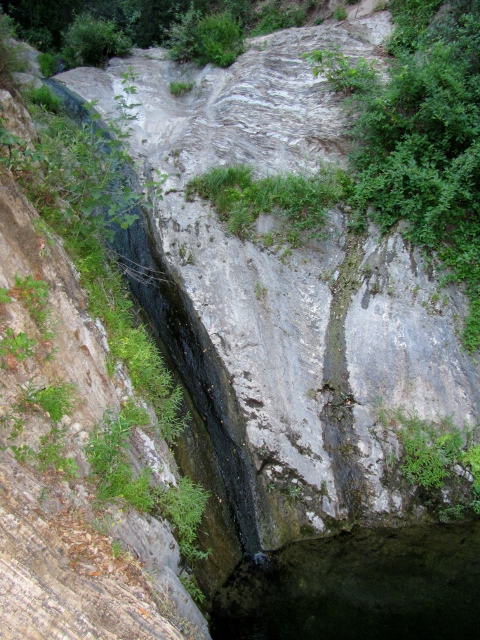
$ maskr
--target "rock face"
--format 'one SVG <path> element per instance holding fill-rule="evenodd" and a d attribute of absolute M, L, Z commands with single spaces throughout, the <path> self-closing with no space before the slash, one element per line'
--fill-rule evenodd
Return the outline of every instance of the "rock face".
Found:
<path fill-rule="evenodd" d="M 246 425 L 245 445 L 254 468 L 252 487 L 262 548 L 270 550 L 297 538 L 322 535 L 354 521 L 366 523 L 400 522 L 421 517 L 410 490 L 398 490 L 384 483 L 385 457 L 399 448 L 394 432 L 385 434 L 377 424 L 377 402 L 380 397 L 386 406 L 402 406 L 426 418 L 452 414 L 460 425 L 479 414 L 479 368 L 461 349 L 455 325 L 465 312 L 465 301 L 460 292 L 447 289 L 439 302 L 436 277 L 417 251 L 407 245 L 398 230 L 381 239 L 373 228 L 365 238 L 351 238 L 346 229 L 347 214 L 340 210 L 331 211 L 326 241 L 310 242 L 283 258 L 267 248 L 227 235 L 214 210 L 200 201 L 184 202 L 186 181 L 215 165 L 252 164 L 258 177 L 285 171 L 314 171 L 319 158 L 344 164 L 347 148 L 340 97 L 332 92 L 322 75 L 315 79 L 301 53 L 337 45 L 347 56 L 375 59 L 376 46 L 392 31 L 388 12 L 383 11 L 333 24 L 289 30 L 251 40 L 247 51 L 230 69 L 198 68 L 169 61 L 163 49 L 138 50 L 130 59 L 113 59 L 106 70 L 79 68 L 59 75 L 56 79 L 87 100 L 98 100 L 97 108 L 107 120 L 118 118 L 114 96 L 122 92 L 121 75 L 131 66 L 136 76 L 136 115 L 131 141 L 132 151 L 147 178 L 155 168 L 168 174 L 164 198 L 151 218 L 156 241 L 187 295 L 226 369 Z M 177 99 L 169 93 L 170 81 L 194 81 L 193 92 Z M 272 229 L 274 219 L 266 215 L 258 221 L 262 232 Z M 262 287 L 262 296 L 256 295 L 256 285 Z"/>
<path fill-rule="evenodd" d="M 0 371 L 0 620 L 2 638 L 166 638 L 178 640 L 193 637 L 209 638 L 207 624 L 180 581 L 180 553 L 168 522 L 131 512 L 93 513 L 84 445 L 90 431 L 106 410 L 118 411 L 132 384 L 120 370 L 114 379 L 107 375 L 106 363 L 107 349 L 101 326 L 86 314 L 86 299 L 73 268 L 60 245 L 40 232 L 38 215 L 22 195 L 9 171 L 0 163 L 0 288 L 13 292 L 10 299 L 0 305 L 1 366 Z M 41 474 L 37 465 L 28 463 L 28 448 L 38 451 L 42 437 L 49 433 L 53 423 L 36 405 L 21 406 L 23 395 L 59 382 L 73 384 L 76 396 L 71 410 L 56 427 L 65 432 L 65 455 L 74 458 L 79 470 L 77 479 L 51 471 Z M 165 442 L 152 440 L 137 427 L 132 448 L 137 464 L 148 462 L 159 484 L 175 484 L 176 466 Z M 43 334 L 20 295 L 15 295 L 16 279 L 29 277 L 48 284 L 51 337 Z M 28 114 L 6 91 L 1 91 L 0 101 L 7 125 L 28 142 L 35 133 Z M 23 335 L 31 341 L 28 354 L 5 347 L 6 340 Z M 111 548 L 114 539 L 132 555 L 115 558 Z"/>

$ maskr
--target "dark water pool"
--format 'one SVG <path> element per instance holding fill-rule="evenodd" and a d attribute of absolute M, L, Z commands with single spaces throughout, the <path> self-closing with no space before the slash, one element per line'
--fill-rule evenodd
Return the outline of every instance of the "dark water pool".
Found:
<path fill-rule="evenodd" d="M 444 639 L 480 638 L 480 522 L 458 525 L 439 525 L 393 529 L 351 531 L 331 539 L 294 544 L 265 560 L 245 559 L 215 598 L 212 613 L 212 636 L 214 640 L 307 640 L 380 639 L 384 640 L 425 638 Z"/>

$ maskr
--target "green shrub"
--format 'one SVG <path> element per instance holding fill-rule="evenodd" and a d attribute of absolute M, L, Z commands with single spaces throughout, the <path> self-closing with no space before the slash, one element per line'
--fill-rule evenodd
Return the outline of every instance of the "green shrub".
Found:
<path fill-rule="evenodd" d="M 196 532 L 204 513 L 209 493 L 199 485 L 195 485 L 188 477 L 180 478 L 177 489 L 172 487 L 168 491 L 158 492 L 157 497 L 157 506 L 165 517 L 169 519 L 176 527 L 181 551 L 190 562 L 195 560 L 207 558 L 210 552 L 200 552 L 196 546 Z"/>
<path fill-rule="evenodd" d="M 246 24 L 249 18 L 251 9 L 252 9 L 253 0 L 223 0 L 222 7 L 226 13 L 236 20 L 239 20 L 242 24 Z"/>
<path fill-rule="evenodd" d="M 305 22 L 307 17 L 305 11 L 298 9 L 290 9 L 282 8 L 274 4 L 267 4 L 262 7 L 260 11 L 255 13 L 253 17 L 255 24 L 254 28 L 250 32 L 250 37 L 265 35 L 283 29 L 302 26 Z"/>
<path fill-rule="evenodd" d="M 9 290 L 5 288 L 1 287 L 0 290 L 0 306 L 12 302 L 12 300 L 9 294 Z"/>
<path fill-rule="evenodd" d="M 70 383 L 60 383 L 47 386 L 43 389 L 36 391 L 29 396 L 29 402 L 39 405 L 44 411 L 48 413 L 52 421 L 56 422 L 60 421 L 63 415 L 71 411 L 74 402 L 75 394 L 75 386 Z"/>
<path fill-rule="evenodd" d="M 27 100 L 33 104 L 41 106 L 48 111 L 52 113 L 57 113 L 61 110 L 62 102 L 60 98 L 50 89 L 47 86 L 43 85 L 38 88 L 30 88 L 26 93 Z"/>
<path fill-rule="evenodd" d="M 49 53 L 40 53 L 38 56 L 38 61 L 42 75 L 45 77 L 50 77 L 55 74 L 56 61 L 55 57 Z"/>
<path fill-rule="evenodd" d="M 9 77 L 11 73 L 22 69 L 23 63 L 21 46 L 14 43 L 10 39 L 16 35 L 12 19 L 3 13 L 3 9 L 0 6 L 0 83 L 4 85 L 8 82 Z"/>
<path fill-rule="evenodd" d="M 226 67 L 232 64 L 243 51 L 243 37 L 240 25 L 226 13 L 220 14 L 210 14 L 202 17 L 200 13 L 192 7 L 182 18 L 180 22 L 172 27 L 170 31 L 168 43 L 171 58 L 180 61 L 194 61 L 201 65 L 212 63 L 221 67 Z"/>
<path fill-rule="evenodd" d="M 179 82 L 171 81 L 169 87 L 170 93 L 176 97 L 184 95 L 188 93 L 192 90 L 194 86 L 194 82 Z"/>
<path fill-rule="evenodd" d="M 54 47 L 54 40 L 53 35 L 49 28 L 36 26 L 36 27 L 25 28 L 19 24 L 19 34 L 20 38 L 28 43 L 39 51 L 53 51 Z"/>
<path fill-rule="evenodd" d="M 49 291 L 48 284 L 42 280 L 38 279 L 34 279 L 30 274 L 22 278 L 19 274 L 15 274 L 15 286 L 10 290 L 10 294 L 21 302 L 26 308 L 41 330 L 45 330 L 51 314 L 51 310 L 48 306 L 49 296 Z"/>
<path fill-rule="evenodd" d="M 68 67 L 73 67 L 82 65 L 93 66 L 103 65 L 111 56 L 122 56 L 129 55 L 131 51 L 131 41 L 122 31 L 118 31 L 115 22 L 94 18 L 88 12 L 76 17 L 64 35 L 64 46 L 62 50 L 62 54 Z"/>
<path fill-rule="evenodd" d="M 389 51 L 393 53 L 398 53 L 402 51 L 413 51 L 418 47 L 424 32 L 442 3 L 442 0 L 390 0 L 388 7 L 393 16 L 395 24 L 395 30 L 388 44 Z"/>
<path fill-rule="evenodd" d="M 421 419 L 415 413 L 407 414 L 402 409 L 388 410 L 379 404 L 379 420 L 385 428 L 394 427 L 397 434 L 404 448 L 404 452 L 401 458 L 401 469 L 407 479 L 410 483 L 419 485 L 427 489 L 443 487 L 446 479 L 454 477 L 453 470 L 454 465 L 459 463 L 470 468 L 474 479 L 473 489 L 476 493 L 480 492 L 480 446 L 470 443 L 471 433 L 467 430 L 467 438 L 463 437 L 460 431 L 448 416 L 436 422 Z"/>
<path fill-rule="evenodd" d="M 404 461 L 402 465 L 402 471 L 409 482 L 428 488 L 432 487 L 439 488 L 443 485 L 445 477 L 449 475 L 448 460 L 443 450 L 433 438 L 427 424 L 414 417 L 404 421 L 404 428 L 400 435 L 405 452 Z"/>
<path fill-rule="evenodd" d="M 393 428 L 404 448 L 400 460 L 400 468 L 407 480 L 429 491 L 443 488 L 447 480 L 451 483 L 460 482 L 455 467 L 458 463 L 469 469 L 473 476 L 472 495 L 465 494 L 458 504 L 439 510 L 438 514 L 441 522 L 461 518 L 469 508 L 476 514 L 480 513 L 480 445 L 472 442 L 472 431 L 467 429 L 465 437 L 448 416 L 436 422 L 421 419 L 414 413 L 407 415 L 402 409 L 386 410 L 380 402 L 378 409 L 378 419 L 384 428 Z"/>
<path fill-rule="evenodd" d="M 401 470 L 409 482 L 429 489 L 442 487 L 446 479 L 452 475 L 453 466 L 464 457 L 464 441 L 459 429 L 454 425 L 450 417 L 446 417 L 438 423 L 421 419 L 416 413 L 406 415 L 403 410 L 399 409 L 388 411 L 380 405 L 379 410 L 379 420 L 386 427 L 393 426 L 403 446 L 404 450 L 401 460 Z"/>
<path fill-rule="evenodd" d="M 197 10 L 192 5 L 188 11 L 182 16 L 179 22 L 172 25 L 169 31 L 167 45 L 170 50 L 169 53 L 171 59 L 182 62 L 195 60 L 197 56 L 198 34 L 198 25 L 203 15 Z"/>
<path fill-rule="evenodd" d="M 97 497 L 101 502 L 119 498 L 124 500 L 139 511 L 149 511 L 154 507 L 155 499 L 150 487 L 151 470 L 145 467 L 138 477 L 134 478 L 134 472 L 126 453 L 129 447 L 128 440 L 132 429 L 135 425 L 121 412 L 116 419 L 107 412 L 102 423 L 96 427 L 90 435 L 86 450 L 87 458 L 98 480 L 97 489 Z"/>
<path fill-rule="evenodd" d="M 220 67 L 226 67 L 232 64 L 240 54 L 244 52 L 242 31 L 238 22 L 234 21 L 228 14 L 212 14 L 203 17 L 198 26 L 198 47 L 197 60 L 202 65 L 212 63 Z"/>
<path fill-rule="evenodd" d="M 469 447 L 462 457 L 462 463 L 469 466 L 474 479 L 473 487 L 476 494 L 480 494 L 480 445 L 479 445 Z"/>
<path fill-rule="evenodd" d="M 125 418 L 125 419 L 133 424 L 140 426 L 146 426 L 150 425 L 151 420 L 147 410 L 143 407 L 138 405 L 132 400 L 128 400 L 124 405 L 122 409 L 122 414 Z"/>
<path fill-rule="evenodd" d="M 19 332 L 16 336 L 12 328 L 7 326 L 5 333 L 0 342 L 0 358 L 8 359 L 8 356 L 14 357 L 16 361 L 20 362 L 34 355 L 34 348 L 36 344 L 35 340 L 28 337 L 24 332 Z"/>
<path fill-rule="evenodd" d="M 160 510 L 164 516 L 170 518 L 177 530 L 181 552 L 191 561 L 208 557 L 208 553 L 199 551 L 195 545 L 197 528 L 202 518 L 209 495 L 201 486 L 195 485 L 189 478 L 181 478 L 177 489 L 172 488 L 166 491 L 150 487 L 151 470 L 145 467 L 136 478 L 127 454 L 129 447 L 128 441 L 130 434 L 136 423 L 127 417 L 127 413 L 123 410 L 116 418 L 110 412 L 106 413 L 103 420 L 91 433 L 86 448 L 86 455 L 97 481 L 97 498 L 102 501 L 121 499 L 138 510 L 148 512 Z"/>
<path fill-rule="evenodd" d="M 197 603 L 202 604 L 205 600 L 205 596 L 198 586 L 194 575 L 192 574 L 187 575 L 183 574 L 180 576 L 180 580 L 186 589 Z"/>
<path fill-rule="evenodd" d="M 369 63 L 363 58 L 358 59 L 354 65 L 350 65 L 350 58 L 339 52 L 334 50 L 316 50 L 303 56 L 313 67 L 313 73 L 316 78 L 320 73 L 325 75 L 335 91 L 342 91 L 347 95 L 356 92 L 360 92 L 364 93 L 372 90 L 377 86 L 378 80 L 378 74 L 374 68 L 374 62 Z"/>
<path fill-rule="evenodd" d="M 333 16 L 336 20 L 341 21 L 346 19 L 347 17 L 347 12 L 345 7 L 341 6 L 342 7 L 337 7 L 333 12 Z"/>

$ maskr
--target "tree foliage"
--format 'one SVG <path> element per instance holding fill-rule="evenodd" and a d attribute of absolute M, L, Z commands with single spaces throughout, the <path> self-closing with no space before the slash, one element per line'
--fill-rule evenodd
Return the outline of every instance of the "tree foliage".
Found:
<path fill-rule="evenodd" d="M 97 19 L 88 13 L 77 16 L 64 35 L 65 46 L 62 51 L 66 64 L 70 67 L 83 65 L 92 66 L 101 65 L 114 55 L 128 55 L 131 50 L 131 41 L 122 31 L 118 31 L 115 23 L 111 21 L 106 21 L 101 18 Z"/>

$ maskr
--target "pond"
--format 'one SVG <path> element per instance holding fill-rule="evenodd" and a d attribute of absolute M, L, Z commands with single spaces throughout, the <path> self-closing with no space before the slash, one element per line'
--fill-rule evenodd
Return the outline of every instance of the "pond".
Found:
<path fill-rule="evenodd" d="M 328 539 L 297 543 L 267 557 L 251 557 L 244 560 L 215 598 L 212 611 L 211 633 L 214 640 L 341 640 L 429 638 L 442 639 L 478 638 L 480 626 L 480 523 L 407 527 L 399 529 L 353 530 Z"/>

